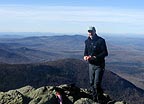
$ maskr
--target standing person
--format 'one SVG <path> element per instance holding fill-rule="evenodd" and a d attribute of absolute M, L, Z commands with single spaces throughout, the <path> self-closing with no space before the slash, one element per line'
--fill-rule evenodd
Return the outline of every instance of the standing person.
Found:
<path fill-rule="evenodd" d="M 89 71 L 90 85 L 92 89 L 93 99 L 94 100 L 100 102 L 101 100 L 102 94 L 103 96 L 103 91 L 101 87 L 101 84 L 104 71 L 105 67 L 105 57 L 108 56 L 108 53 L 106 44 L 104 39 L 96 34 L 96 30 L 95 27 L 89 27 L 88 30 L 88 39 L 86 40 L 85 41 L 84 59 L 84 60 L 89 62 Z"/>

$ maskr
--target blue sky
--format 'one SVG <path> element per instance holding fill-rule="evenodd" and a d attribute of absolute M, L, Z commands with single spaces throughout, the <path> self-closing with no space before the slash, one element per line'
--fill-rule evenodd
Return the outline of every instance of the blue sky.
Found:
<path fill-rule="evenodd" d="M 101 33 L 111 33 L 124 34 L 129 33 L 136 34 L 144 34 L 144 1 L 142 0 L 20 0 L 0 0 L 0 32 L 45 32 L 66 33 L 75 33 L 73 34 L 86 33 L 87 31 L 87 27 L 90 26 L 94 26 L 96 27 L 98 32 Z"/>

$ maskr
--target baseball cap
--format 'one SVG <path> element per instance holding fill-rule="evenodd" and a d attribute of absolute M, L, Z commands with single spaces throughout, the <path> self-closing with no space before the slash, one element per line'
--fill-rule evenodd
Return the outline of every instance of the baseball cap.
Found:
<path fill-rule="evenodd" d="M 89 28 L 88 26 L 88 31 L 95 31 L 96 33 L 96 31 L 95 27 L 91 26 Z"/>

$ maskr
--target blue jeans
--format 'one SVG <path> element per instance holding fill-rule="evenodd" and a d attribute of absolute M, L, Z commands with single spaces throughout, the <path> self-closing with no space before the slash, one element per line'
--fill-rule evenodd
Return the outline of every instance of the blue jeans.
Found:
<path fill-rule="evenodd" d="M 93 97 L 98 96 L 98 94 L 102 94 L 103 92 L 102 87 L 101 89 L 101 84 L 104 71 L 104 67 L 94 65 L 90 64 L 89 65 L 89 73 L 90 83 L 93 93 Z"/>

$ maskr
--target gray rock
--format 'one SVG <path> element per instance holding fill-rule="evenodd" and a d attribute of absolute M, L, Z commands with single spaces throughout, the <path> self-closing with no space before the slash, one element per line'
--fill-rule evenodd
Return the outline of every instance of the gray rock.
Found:
<path fill-rule="evenodd" d="M 113 103 L 115 104 L 128 104 L 126 102 L 122 101 L 118 101 L 118 102 Z"/>
<path fill-rule="evenodd" d="M 5 93 L 1 92 L 0 95 L 0 104 L 23 104 L 24 100 L 23 102 L 23 97 L 24 97 L 21 93 L 15 90 L 10 90 L 12 91 L 9 91 Z"/>
<path fill-rule="evenodd" d="M 32 97 L 31 93 L 32 95 L 35 90 L 32 86 L 27 86 L 23 87 L 19 89 L 16 90 L 25 96 L 32 98 L 31 95 Z"/>
<path fill-rule="evenodd" d="M 11 90 L 7 92 L 0 92 L 0 104 L 58 104 L 59 100 L 58 95 L 57 97 L 56 93 L 59 93 L 62 98 L 62 100 L 63 104 L 98 104 L 98 103 L 91 100 L 91 96 L 89 91 L 86 89 L 79 88 L 74 85 L 70 85 L 64 84 L 65 85 L 55 86 L 47 86 L 41 87 L 37 89 L 36 89 L 30 86 L 26 86 L 19 89 L 13 90 Z M 109 102 L 109 104 L 125 104 L 127 103 L 121 102 L 119 102 L 111 101 L 110 97 L 106 94 L 104 94 L 104 98 L 103 99 L 105 103 Z"/>
<path fill-rule="evenodd" d="M 100 104 L 98 103 L 97 103 L 92 100 L 88 98 L 82 98 L 78 100 L 73 104 Z"/>

